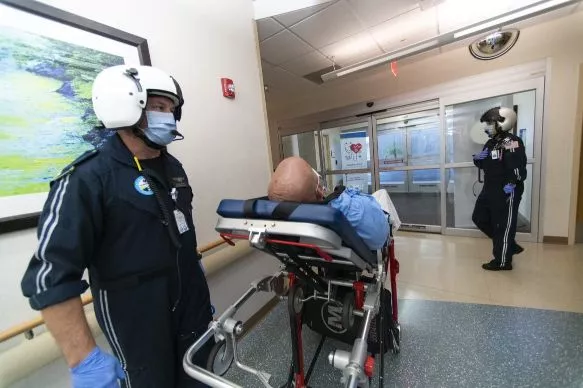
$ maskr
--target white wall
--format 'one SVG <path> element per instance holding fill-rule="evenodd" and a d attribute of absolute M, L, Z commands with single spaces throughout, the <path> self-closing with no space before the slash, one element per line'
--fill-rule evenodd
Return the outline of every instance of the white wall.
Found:
<path fill-rule="evenodd" d="M 251 0 L 196 1 L 178 0 L 163 2 L 148 0 L 104 0 L 98 1 L 44 0 L 51 5 L 145 38 L 148 42 L 153 65 L 161 68 L 173 75 L 181 84 L 186 100 L 180 128 L 186 139 L 171 146 L 171 150 L 183 163 L 194 191 L 195 221 L 200 246 L 215 240 L 219 237 L 214 230 L 217 204 L 223 198 L 248 198 L 264 194 L 268 183 L 271 162 L 268 151 L 267 126 L 252 2 Z M 4 313 L 0 317 L 0 329 L 36 315 L 20 293 L 20 279 L 36 244 L 35 230 L 0 235 L 0 307 Z M 231 296 L 232 278 L 237 277 L 237 284 L 250 282 L 255 274 L 262 273 L 265 262 L 251 262 L 242 276 L 232 273 L 221 281 L 212 283 L 213 299 L 223 300 L 223 295 Z M 220 77 L 228 77 L 234 80 L 237 93 L 236 100 L 228 100 L 221 95 Z"/>
<path fill-rule="evenodd" d="M 579 64 L 583 62 L 583 11 L 565 17 L 523 29 L 515 47 L 503 57 L 489 61 L 477 61 L 468 52 L 467 47 L 444 47 L 439 52 L 399 62 L 399 77 L 394 77 L 386 66 L 362 73 L 346 79 L 332 82 L 303 95 L 281 95 L 270 99 L 268 114 L 272 123 L 348 105 L 388 97 L 395 97 L 465 77 L 548 58 L 550 62 L 549 76 L 548 104 L 545 108 L 545 120 L 543 150 L 546 159 L 543 167 L 544 181 L 542 206 L 544 210 L 543 231 L 544 236 L 568 236 L 570 213 L 575 211 L 569 198 L 564 197 L 572 192 L 570 180 L 564 178 L 572 176 L 572 171 L 575 164 L 573 140 L 580 129 L 575 123 L 579 72 Z M 273 131 L 278 125 L 271 125 Z"/>

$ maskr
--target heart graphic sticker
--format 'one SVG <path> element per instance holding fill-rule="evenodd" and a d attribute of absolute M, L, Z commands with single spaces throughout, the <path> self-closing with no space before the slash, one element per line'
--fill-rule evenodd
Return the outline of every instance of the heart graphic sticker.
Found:
<path fill-rule="evenodd" d="M 362 148 L 362 144 L 358 143 L 354 144 L 352 144 L 351 143 L 350 148 L 354 153 L 358 153 L 360 152 Z"/>

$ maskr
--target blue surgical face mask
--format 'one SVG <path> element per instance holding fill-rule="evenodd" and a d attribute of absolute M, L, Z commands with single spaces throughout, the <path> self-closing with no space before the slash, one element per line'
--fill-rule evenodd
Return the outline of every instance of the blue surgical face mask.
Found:
<path fill-rule="evenodd" d="M 173 114 L 169 113 L 153 111 L 146 111 L 147 127 L 143 129 L 145 136 L 152 142 L 161 146 L 165 146 L 174 141 L 177 135 L 181 135 L 177 131 L 176 121 Z"/>
<path fill-rule="evenodd" d="M 495 124 L 487 124 L 487 125 L 484 130 L 486 134 L 490 137 L 494 137 L 496 133 Z"/>

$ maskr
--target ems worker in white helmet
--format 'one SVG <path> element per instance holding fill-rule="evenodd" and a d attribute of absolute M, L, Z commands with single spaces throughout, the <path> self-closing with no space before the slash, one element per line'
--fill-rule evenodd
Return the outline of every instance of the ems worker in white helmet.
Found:
<path fill-rule="evenodd" d="M 130 67 L 121 65 L 105 69 L 95 78 L 92 95 L 95 114 L 106 128 L 118 131 L 100 149 L 83 154 L 52 181 L 49 195 L 40 219 L 38 231 L 39 246 L 31 260 L 22 281 L 22 290 L 33 308 L 41 311 L 47 325 L 63 352 L 69 366 L 73 388 L 119 387 L 119 379 L 123 387 L 199 387 L 204 385 L 188 377 L 182 369 L 182 358 L 185 351 L 207 328 L 212 317 L 209 289 L 200 265 L 192 213 L 193 193 L 182 165 L 165 150 L 168 144 L 182 137 L 176 128 L 184 101 L 178 83 L 163 71 L 148 66 Z M 99 324 L 111 347 L 113 356 L 96 346 L 85 317 L 80 296 L 89 286 L 82 276 L 88 268 L 95 311 Z M 206 367 L 208 347 L 196 354 L 195 363 Z"/>
<path fill-rule="evenodd" d="M 479 154 L 474 155 L 474 164 L 484 171 L 484 186 L 477 199 L 472 218 L 477 227 L 493 240 L 493 259 L 488 263 L 483 264 L 482 268 L 493 271 L 506 270 L 512 270 L 512 255 L 521 253 L 523 249 L 515 240 L 518 211 L 520 202 L 524 189 L 524 182 L 527 176 L 526 165 L 527 161 L 524 144 L 521 139 L 511 132 L 517 121 L 517 116 L 513 109 L 501 107 L 490 109 L 482 115 L 480 121 L 486 124 L 486 132 L 490 138 Z"/>

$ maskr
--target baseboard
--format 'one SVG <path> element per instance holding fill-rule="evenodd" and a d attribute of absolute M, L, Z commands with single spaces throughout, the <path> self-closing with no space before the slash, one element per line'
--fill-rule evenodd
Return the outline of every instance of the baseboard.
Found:
<path fill-rule="evenodd" d="M 576 230 L 575 243 L 578 244 L 583 243 L 583 222 L 578 222 L 576 225 Z"/>
<path fill-rule="evenodd" d="M 564 245 L 568 245 L 568 239 L 567 237 L 553 236 L 544 236 L 543 239 L 543 243 L 550 244 Z"/>
<path fill-rule="evenodd" d="M 265 316 L 267 316 L 270 311 L 280 302 L 280 298 L 277 296 L 275 296 L 271 299 L 245 322 L 243 328 L 243 332 L 240 337 L 243 337 L 249 333 Z"/>

